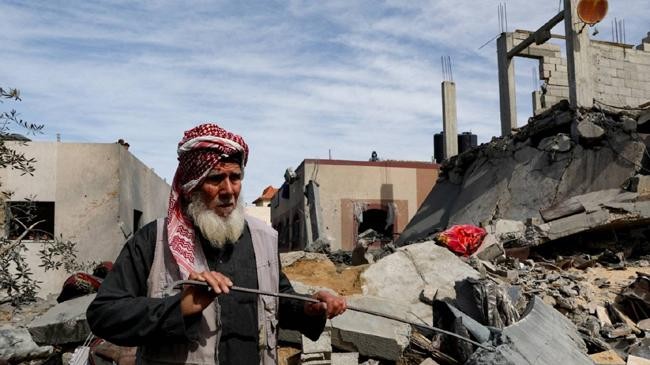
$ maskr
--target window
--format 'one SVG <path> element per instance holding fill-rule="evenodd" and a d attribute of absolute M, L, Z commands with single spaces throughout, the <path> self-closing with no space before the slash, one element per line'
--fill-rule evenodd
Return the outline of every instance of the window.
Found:
<path fill-rule="evenodd" d="M 55 202 L 23 201 L 13 202 L 8 202 L 7 227 L 8 225 L 8 238 L 14 240 L 20 238 L 26 240 L 48 240 L 53 239 L 54 235 Z"/>

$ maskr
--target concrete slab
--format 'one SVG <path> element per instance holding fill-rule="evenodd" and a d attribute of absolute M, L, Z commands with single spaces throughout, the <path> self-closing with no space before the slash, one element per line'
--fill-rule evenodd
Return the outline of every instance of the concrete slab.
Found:
<path fill-rule="evenodd" d="M 0 329 L 0 360 L 12 363 L 18 363 L 47 357 L 53 353 L 53 346 L 38 346 L 33 340 L 27 329 L 23 328 L 16 328 L 12 326 L 2 326 Z"/>
<path fill-rule="evenodd" d="M 369 266 L 361 275 L 364 284 L 362 288 L 364 294 L 374 296 L 386 298 L 410 304 L 415 304 L 419 302 L 419 295 L 426 286 L 439 290 L 437 299 L 442 299 L 439 295 L 454 296 L 454 283 L 468 277 L 478 278 L 479 274 L 455 255 L 445 248 L 437 245 L 432 240 L 405 247 Z"/>
<path fill-rule="evenodd" d="M 349 352 L 347 353 L 332 353 L 331 360 L 332 365 L 359 365 L 359 353 L 355 352 Z"/>
<path fill-rule="evenodd" d="M 42 315 L 36 318 L 29 324 L 28 329 L 32 337 L 36 343 L 43 344 L 59 345 L 68 343 L 83 342 L 91 332 L 88 324 L 86 320 L 86 311 L 89 305 L 95 297 L 95 293 L 60 303 L 50 309 Z"/>
<path fill-rule="evenodd" d="M 526 311 L 519 322 L 505 328 L 502 333 L 502 343 L 498 346 L 496 352 L 490 352 L 481 348 L 474 353 L 466 364 L 552 364 L 593 365 L 593 361 L 586 355 L 586 348 L 574 324 L 560 313 L 545 303 L 539 297 L 533 297 Z"/>
<path fill-rule="evenodd" d="M 331 343 L 334 348 L 345 351 L 356 352 L 363 356 L 388 360 L 396 361 L 410 342 L 411 326 L 400 322 L 380 317 L 348 310 L 340 316 L 326 322 L 326 329 L 330 329 L 331 337 Z M 347 300 L 349 305 L 367 309 L 400 317 L 410 321 L 420 321 L 409 313 L 410 308 L 402 303 L 388 300 L 383 298 L 359 295 L 348 297 Z M 280 329 L 279 340 L 287 342 L 301 344 L 301 336 L 299 332 Z"/>
<path fill-rule="evenodd" d="M 359 355 L 396 361 L 410 342 L 411 326 L 397 321 L 354 311 L 346 311 L 345 313 L 329 321 L 332 327 L 332 344 L 336 348 L 359 353 Z M 408 308 L 401 303 L 381 298 L 358 295 L 347 298 L 350 305 L 396 316 L 412 321 L 416 321 L 412 314 L 408 314 Z"/>
<path fill-rule="evenodd" d="M 321 353 L 332 353 L 332 348 L 330 331 L 326 329 L 321 334 L 319 338 L 315 341 L 311 340 L 305 336 L 302 336 L 302 354 Z"/>

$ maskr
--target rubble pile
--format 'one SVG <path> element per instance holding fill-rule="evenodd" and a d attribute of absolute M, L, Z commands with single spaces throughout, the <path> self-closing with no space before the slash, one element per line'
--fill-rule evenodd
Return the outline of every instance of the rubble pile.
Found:
<path fill-rule="evenodd" d="M 438 181 L 415 215 L 396 242 L 398 246 L 430 238 L 436 233 L 456 224 L 470 224 L 485 226 L 498 219 L 521 221 L 537 224 L 579 213 L 589 214 L 591 206 L 581 206 L 576 202 L 569 204 L 571 198 L 593 192 L 624 188 L 640 195 L 647 194 L 650 165 L 647 149 L 650 138 L 649 110 L 637 110 L 614 112 L 598 108 L 575 111 L 570 109 L 567 103 L 560 103 L 530 120 L 528 124 L 512 135 L 500 138 L 453 157 L 442 164 Z M 613 201 L 613 206 L 604 206 L 601 213 L 589 217 L 599 219 L 598 225 L 607 220 L 616 221 L 616 210 L 625 210 L 629 216 L 648 213 L 645 208 Z M 581 128 L 585 124 L 597 126 L 600 132 L 596 135 Z M 551 227 L 552 239 L 562 234 L 557 227 Z M 562 205 L 563 209 L 544 211 Z M 606 212 L 614 213 L 607 218 Z"/>

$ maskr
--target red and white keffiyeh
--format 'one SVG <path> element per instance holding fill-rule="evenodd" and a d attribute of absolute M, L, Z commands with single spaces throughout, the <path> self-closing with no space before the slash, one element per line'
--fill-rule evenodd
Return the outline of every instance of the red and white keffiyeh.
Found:
<path fill-rule="evenodd" d="M 190 194 L 200 185 L 211 170 L 223 159 L 239 156 L 242 168 L 246 165 L 248 156 L 248 147 L 241 136 L 227 131 L 214 124 L 202 124 L 185 132 L 184 136 L 178 145 L 178 156 L 179 164 L 174 177 L 169 202 L 167 228 L 169 246 L 172 254 L 179 267 L 182 278 L 186 280 L 195 267 L 195 235 L 193 223 L 187 216 L 184 210 L 185 205 L 189 202 Z"/>

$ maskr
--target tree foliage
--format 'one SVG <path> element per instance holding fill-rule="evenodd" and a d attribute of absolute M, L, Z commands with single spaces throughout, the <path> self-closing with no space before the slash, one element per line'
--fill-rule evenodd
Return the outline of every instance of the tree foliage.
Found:
<path fill-rule="evenodd" d="M 27 199 L 24 204 L 7 205 L 7 201 L 12 198 L 12 192 L 2 191 L 0 197 L 0 209 L 4 214 L 5 218 L 0 224 L 4 231 L 0 238 L 0 303 L 10 302 L 17 306 L 34 300 L 39 288 L 39 282 L 33 278 L 33 273 L 26 260 L 27 247 L 25 243 L 25 238 L 37 233 L 46 238 L 40 242 L 41 248 L 38 252 L 41 262 L 40 266 L 46 271 L 62 269 L 70 273 L 81 268 L 76 263 L 76 244 L 61 237 L 54 237 L 52 232 L 44 232 L 39 226 L 43 221 L 35 221 L 33 201 Z M 29 134 L 43 133 L 44 125 L 24 121 L 14 108 L 9 111 L 0 111 L 0 169 L 8 169 L 17 170 L 22 175 L 26 174 L 33 175 L 35 159 L 27 157 L 24 153 L 16 151 L 7 141 L 16 141 L 20 145 L 26 144 L 27 139 L 18 134 L 12 133 L 14 129 Z M 0 86 L 0 103 L 21 101 L 19 89 L 5 89 Z M 18 227 L 21 233 L 16 237 L 9 238 L 7 234 L 11 226 Z"/>

